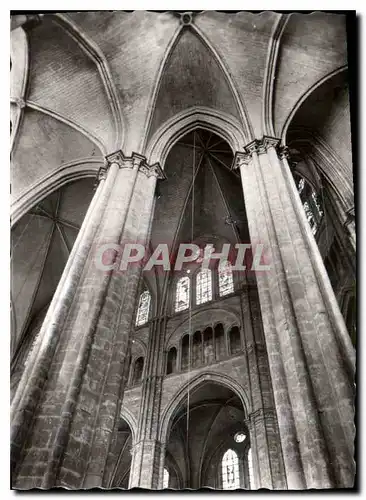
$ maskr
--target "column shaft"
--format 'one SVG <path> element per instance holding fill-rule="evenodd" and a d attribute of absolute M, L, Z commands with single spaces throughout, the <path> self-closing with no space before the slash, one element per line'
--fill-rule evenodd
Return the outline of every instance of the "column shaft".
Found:
<path fill-rule="evenodd" d="M 269 276 L 264 273 L 258 273 L 257 281 L 263 324 L 270 367 L 272 383 L 279 425 L 284 462 L 289 489 L 302 489 L 306 486 L 297 438 L 296 431 L 292 409 L 287 389 L 287 383 L 281 355 L 281 351 L 275 321 L 275 314 L 271 299 Z M 252 242 L 256 241 L 261 243 L 268 242 L 270 237 L 270 229 L 267 229 L 267 222 L 268 218 L 263 198 L 263 191 L 258 183 L 255 169 L 254 158 L 249 160 L 247 165 L 243 164 L 240 169 L 249 229 Z"/>
<path fill-rule="evenodd" d="M 29 427 L 34 412 L 42 392 L 54 354 L 59 342 L 61 332 L 71 304 L 73 300 L 97 230 L 104 212 L 118 169 L 117 165 L 111 168 L 107 179 L 101 179 L 87 212 L 52 300 L 36 342 L 29 356 L 21 378 L 11 404 L 11 452 L 13 469 L 18 463 L 19 455 L 24 444 L 24 439 Z"/>
<path fill-rule="evenodd" d="M 250 382 L 250 389 L 252 401 L 252 412 L 248 419 L 248 424 L 251 435 L 251 445 L 254 468 L 253 468 L 255 484 L 251 485 L 252 489 L 264 488 L 273 489 L 286 489 L 286 483 L 284 475 L 282 453 L 277 422 L 274 409 L 274 403 L 268 365 L 268 358 L 264 344 L 262 329 L 260 323 L 260 315 L 256 290 L 249 288 L 242 296 L 243 319 L 246 341 L 246 349 L 248 368 L 248 375 Z"/>
<path fill-rule="evenodd" d="M 270 271 L 256 273 L 264 327 L 288 484 L 289 488 L 304 487 L 303 478 L 307 487 L 321 488 L 343 486 L 352 486 L 354 478 L 353 449 L 353 391 L 351 374 L 353 367 L 353 354 L 343 321 L 328 280 L 314 239 L 308 226 L 288 165 L 279 159 L 275 147 L 278 141 L 266 137 L 260 145 L 257 140 L 246 148 L 247 156 L 239 159 L 245 201 L 252 243 L 262 242 L 267 246 L 270 259 Z"/>
<path fill-rule="evenodd" d="M 160 442 L 158 437 L 163 374 L 163 351 L 165 332 L 165 321 L 157 319 L 152 324 L 149 340 L 146 364 L 146 375 L 142 385 L 142 395 L 140 407 L 137 438 L 133 451 L 133 455 L 130 479 L 130 487 L 142 487 L 152 489 L 161 488 L 165 456 L 165 446 Z"/>
<path fill-rule="evenodd" d="M 111 271 L 103 271 L 97 265 L 95 258 L 99 248 L 104 244 L 145 243 L 148 235 L 155 190 L 156 179 L 160 172 L 158 166 L 148 167 L 143 156 L 133 154 L 132 158 L 126 158 L 119 152 L 109 157 L 111 165 L 106 182 L 111 188 L 84 266 L 77 280 L 75 293 L 68 304 L 65 321 L 56 328 L 59 339 L 56 351 L 48 368 L 47 380 L 23 449 L 23 460 L 18 463 L 15 485 L 21 487 L 36 486 L 46 488 L 58 485 L 74 488 L 102 486 L 104 471 L 112 435 L 120 410 L 127 347 L 136 300 L 137 288 L 141 270 L 141 265 L 129 265 L 125 272 L 117 268 Z"/>

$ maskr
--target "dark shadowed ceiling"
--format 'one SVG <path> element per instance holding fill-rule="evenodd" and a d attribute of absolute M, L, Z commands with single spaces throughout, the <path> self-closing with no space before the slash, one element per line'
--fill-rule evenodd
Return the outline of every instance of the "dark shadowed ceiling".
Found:
<path fill-rule="evenodd" d="M 12 258 L 11 262 L 12 276 L 11 291 L 13 311 L 13 338 L 18 340 L 39 314 L 44 312 L 52 298 L 73 245 L 93 194 L 94 181 L 90 179 L 83 179 L 66 185 L 44 199 L 18 221 L 12 231 Z"/>

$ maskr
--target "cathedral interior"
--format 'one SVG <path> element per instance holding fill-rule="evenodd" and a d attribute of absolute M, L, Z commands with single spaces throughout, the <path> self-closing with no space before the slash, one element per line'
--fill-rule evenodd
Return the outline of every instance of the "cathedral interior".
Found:
<path fill-rule="evenodd" d="M 356 320 L 356 243 L 347 48 L 346 15 L 333 13 L 221 12 L 87 11 L 49 14 L 14 15 L 11 20 L 11 288 L 11 452 L 12 488 L 20 489 L 63 487 L 68 489 L 111 488 L 182 489 L 187 488 L 297 490 L 312 488 L 352 488 L 355 480 L 354 423 Z M 138 241 L 152 250 L 164 243 L 174 256 L 181 244 L 213 245 L 218 253 L 224 244 L 264 244 L 270 257 L 270 271 L 236 271 L 229 260 L 217 260 L 205 270 L 196 262 L 187 263 L 180 271 L 130 265 L 126 271 L 102 271 L 94 264 L 99 245 Z"/>

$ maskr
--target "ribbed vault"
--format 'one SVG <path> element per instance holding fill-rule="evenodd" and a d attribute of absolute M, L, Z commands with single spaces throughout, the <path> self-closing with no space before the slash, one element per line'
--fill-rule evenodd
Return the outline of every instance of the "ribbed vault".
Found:
<path fill-rule="evenodd" d="M 49 303 L 52 298 L 92 197 L 94 183 L 92 179 L 84 179 L 69 184 L 56 191 L 40 202 L 21 218 L 12 231 L 12 281 L 11 286 L 14 318 L 13 323 L 15 330 L 11 333 L 15 344 L 26 334 L 28 327 Z"/>
<path fill-rule="evenodd" d="M 77 124 L 97 138 L 105 147 L 107 151 L 115 147 L 114 139 L 115 131 L 113 117 L 106 93 L 96 65 L 85 53 L 77 42 L 48 16 L 45 16 L 41 24 L 28 33 L 30 49 L 30 69 L 27 99 L 55 112 L 72 122 Z"/>
<path fill-rule="evenodd" d="M 344 202 L 346 207 L 353 206 L 353 189 L 351 135 L 350 113 L 347 71 L 341 71 L 325 81 L 314 90 L 304 101 L 294 115 L 288 127 L 285 141 L 290 148 L 298 150 L 302 158 L 312 162 L 318 174 L 322 174 L 336 192 L 340 201 Z"/>
<path fill-rule="evenodd" d="M 12 198 L 15 202 L 25 194 L 31 196 L 38 183 L 47 177 L 52 184 L 52 174 L 56 175 L 66 164 L 73 161 L 77 165 L 77 159 L 82 161 L 86 158 L 97 158 L 102 159 L 102 155 L 99 149 L 93 142 L 80 132 L 51 116 L 30 108 L 25 108 L 23 117 L 19 130 L 19 134 L 16 146 L 12 156 L 11 180 L 12 188 Z M 91 168 L 97 170 L 96 165 Z"/>
<path fill-rule="evenodd" d="M 193 29 L 183 28 L 179 35 L 167 58 L 159 84 L 159 89 L 154 106 L 154 111 L 149 132 L 149 139 L 160 125 L 181 111 L 196 106 L 205 106 L 229 113 L 240 121 L 240 115 L 235 98 L 227 81 L 226 77 L 214 55 Z"/>
<path fill-rule="evenodd" d="M 327 80 L 312 92 L 299 108 L 296 113 L 291 122 L 287 132 L 287 144 L 295 141 L 307 133 L 320 136 L 333 150 L 336 155 L 348 166 L 350 175 L 352 168 L 351 143 L 350 114 L 348 84 L 348 71 L 342 71 Z"/>
<path fill-rule="evenodd" d="M 347 64 L 346 23 L 346 17 L 341 15 L 321 12 L 314 12 L 310 14 L 291 13 L 287 22 L 281 40 L 277 65 L 273 107 L 274 111 L 274 128 L 276 136 L 280 136 L 287 118 L 297 103 L 307 91 L 328 75 Z"/>
<path fill-rule="evenodd" d="M 171 252 L 175 252 L 179 243 L 189 243 L 193 241 L 198 244 L 207 241 L 218 244 L 218 251 L 224 241 L 234 244 L 240 241 L 249 241 L 249 235 L 242 191 L 239 178 L 231 169 L 233 154 L 229 146 L 222 138 L 203 129 L 197 129 L 179 140 L 171 150 L 164 165 L 167 178 L 159 188 L 160 196 L 156 204 L 152 230 L 151 241 L 152 249 L 161 243 L 167 244 Z M 156 284 L 148 271 L 145 276 L 153 289 Z M 158 276 L 158 287 L 162 287 L 163 283 L 161 272 Z"/>
<path fill-rule="evenodd" d="M 12 32 L 13 42 L 12 58 L 17 74 L 21 76 L 23 67 L 28 80 L 26 95 L 21 83 L 22 76 L 12 84 L 11 94 L 14 99 L 24 99 L 26 105 L 60 120 L 88 137 L 94 145 L 98 145 L 102 156 L 122 146 L 127 154 L 133 151 L 142 153 L 149 137 L 168 120 L 183 111 L 200 107 L 224 112 L 241 125 L 245 137 L 259 137 L 263 134 L 264 124 L 273 114 L 275 135 L 279 135 L 290 113 L 305 94 L 324 77 L 346 64 L 345 16 L 327 13 L 291 14 L 277 30 L 281 14 L 270 12 L 252 13 L 248 12 L 222 13 L 211 11 L 198 12 L 194 17 L 193 27 L 182 26 L 178 17 L 171 12 L 132 11 L 131 12 L 73 12 L 60 15 L 45 15 L 40 23 L 27 31 L 29 47 L 29 73 L 23 44 L 19 43 L 21 27 Z M 38 170 L 47 175 L 55 166 L 35 157 L 33 161 L 21 161 L 22 169 L 31 164 L 38 164 Z M 36 135 L 27 123 L 21 126 L 19 136 L 25 135 L 28 141 Z M 48 148 L 52 154 L 53 143 L 37 136 L 37 149 Z M 22 184 L 17 172 L 14 176 L 14 186 Z M 77 144 L 78 140 L 76 136 L 68 141 Z M 117 134 L 123 144 L 115 143 Z M 123 139 L 117 129 L 123 127 Z"/>

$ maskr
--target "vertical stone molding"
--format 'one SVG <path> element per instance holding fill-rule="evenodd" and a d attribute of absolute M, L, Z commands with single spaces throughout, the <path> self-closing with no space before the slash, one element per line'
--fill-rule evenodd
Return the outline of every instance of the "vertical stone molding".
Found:
<path fill-rule="evenodd" d="M 134 152 L 130 158 L 119 151 L 107 157 L 107 162 L 98 175 L 99 185 L 42 328 L 38 343 L 31 357 L 14 400 L 13 437 L 14 468 L 13 473 L 15 487 L 20 488 L 64 486 L 70 488 L 87 488 L 103 486 L 103 476 L 112 435 L 119 417 L 123 390 L 126 355 L 141 269 L 139 264 L 130 265 L 126 271 L 120 271 L 117 261 L 115 269 L 106 272 L 97 266 L 96 255 L 103 244 L 146 243 L 149 237 L 154 208 L 156 180 L 164 176 L 158 164 L 148 165 L 144 157 Z M 17 432 L 27 427 L 28 433 Z"/>
<path fill-rule="evenodd" d="M 162 483 L 165 454 L 165 449 L 158 440 L 160 414 L 163 376 L 163 360 L 165 329 L 166 322 L 165 318 L 157 318 L 152 323 L 150 328 L 149 341 L 146 360 L 147 368 L 146 373 L 150 374 L 145 377 L 142 383 L 142 393 L 139 414 L 137 437 L 138 446 L 134 448 L 132 453 L 133 457 L 132 462 L 130 480 L 130 487 L 158 488 L 162 488 Z M 141 450 L 149 450 L 146 452 Z"/>
<path fill-rule="evenodd" d="M 262 408 L 251 413 L 246 421 L 250 434 L 250 438 L 252 453 L 254 480 L 254 484 L 251 489 L 256 489 L 265 488 L 270 490 L 277 489 L 281 490 L 286 489 L 286 485 L 283 480 L 283 471 L 282 469 L 280 443 L 278 438 L 276 414 L 274 409 Z"/>
<path fill-rule="evenodd" d="M 248 377 L 250 381 L 253 412 L 249 416 L 247 423 L 250 433 L 250 439 L 252 451 L 254 479 L 255 483 L 251 489 L 265 488 L 272 489 L 286 489 L 286 484 L 284 480 L 284 474 L 282 454 L 280 439 L 275 411 L 273 410 L 274 404 L 270 379 L 270 375 L 268 371 L 268 360 L 262 332 L 260 314 L 257 302 L 256 290 L 250 288 L 246 293 L 242 293 L 243 322 L 247 340 L 246 352 L 248 371 Z"/>
<path fill-rule="evenodd" d="M 149 489 L 161 489 L 163 486 L 163 473 L 165 453 L 165 445 L 155 439 L 144 438 L 144 439 L 136 443 L 131 450 L 132 455 L 132 459 L 130 477 L 129 488 L 137 487 Z"/>
<path fill-rule="evenodd" d="M 243 153 L 236 153 L 234 168 L 240 168 L 244 198 L 252 244 L 263 243 L 269 259 L 269 270 L 256 273 L 264 331 L 266 342 L 287 480 L 288 489 L 347 487 L 354 486 L 354 410 L 353 406 L 354 390 L 354 356 L 353 349 L 331 287 L 317 246 L 306 219 L 286 157 L 286 151 L 280 150 L 277 138 L 265 137 L 261 140 L 255 140 L 246 146 Z"/>

